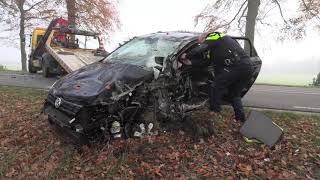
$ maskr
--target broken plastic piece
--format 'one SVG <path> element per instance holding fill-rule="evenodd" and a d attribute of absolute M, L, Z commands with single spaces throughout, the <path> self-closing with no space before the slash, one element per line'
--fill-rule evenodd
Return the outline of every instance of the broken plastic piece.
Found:
<path fill-rule="evenodd" d="M 153 127 L 153 125 L 154 124 L 150 123 L 149 122 L 148 127 L 147 133 L 150 134 L 151 134 L 151 131 Z"/>
<path fill-rule="evenodd" d="M 268 117 L 266 116 L 262 113 L 256 111 L 252 111 L 249 116 L 249 117 L 242 127 L 241 126 L 240 132 L 242 135 L 246 137 L 249 142 L 252 142 L 252 139 L 255 139 L 264 143 L 270 147 L 271 148 L 279 141 L 283 133 L 283 130 L 277 125 Z"/>
<path fill-rule="evenodd" d="M 139 131 L 135 131 L 134 133 L 134 137 L 140 137 L 140 138 L 146 135 L 156 135 L 159 133 L 155 132 L 151 132 L 154 126 L 153 123 L 149 123 L 147 127 L 147 131 L 146 132 L 145 126 L 146 125 L 142 123 L 139 125 L 140 131 L 139 133 Z"/>
<path fill-rule="evenodd" d="M 75 118 L 74 118 L 70 120 L 69 123 L 70 124 L 72 124 L 75 120 Z"/>
<path fill-rule="evenodd" d="M 81 133 L 83 132 L 83 127 L 81 125 L 77 125 L 75 126 L 76 128 L 76 132 Z"/>
<path fill-rule="evenodd" d="M 121 136 L 121 132 L 120 134 L 121 129 L 120 124 L 118 121 L 114 121 L 112 124 L 110 131 L 113 135 L 115 139 L 116 138 L 120 138 Z"/>
<path fill-rule="evenodd" d="M 141 133 L 137 131 L 134 132 L 134 137 L 142 137 L 142 133 Z"/>
<path fill-rule="evenodd" d="M 142 134 L 146 133 L 145 132 L 145 126 L 142 122 L 139 126 Z"/>

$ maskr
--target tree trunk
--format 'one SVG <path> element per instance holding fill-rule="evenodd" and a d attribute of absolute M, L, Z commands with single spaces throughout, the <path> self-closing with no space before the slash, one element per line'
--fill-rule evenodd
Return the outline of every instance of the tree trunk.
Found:
<path fill-rule="evenodd" d="M 248 0 L 248 10 L 246 18 L 246 22 L 245 37 L 249 38 L 254 45 L 254 38 L 255 30 L 256 18 L 258 14 L 258 10 L 260 5 L 260 0 Z M 250 46 L 248 42 L 245 42 L 244 49 L 245 47 L 246 52 L 250 52 Z"/>
<path fill-rule="evenodd" d="M 19 9 L 20 13 L 20 30 L 19 34 L 20 42 L 20 47 L 21 59 L 22 71 L 27 71 L 27 61 L 25 45 L 26 45 L 25 36 L 25 12 L 23 8 L 24 2 L 26 1 L 22 0 L 19 0 L 21 1 L 18 1 L 17 5 Z"/>
<path fill-rule="evenodd" d="M 67 8 L 68 20 L 68 25 L 71 27 L 75 27 L 76 25 L 76 0 L 65 0 Z M 70 41 L 73 42 L 75 41 L 75 37 L 76 36 L 72 35 Z"/>
<path fill-rule="evenodd" d="M 68 15 L 68 22 L 70 26 L 75 26 L 76 24 L 76 0 L 66 0 L 67 11 Z"/>

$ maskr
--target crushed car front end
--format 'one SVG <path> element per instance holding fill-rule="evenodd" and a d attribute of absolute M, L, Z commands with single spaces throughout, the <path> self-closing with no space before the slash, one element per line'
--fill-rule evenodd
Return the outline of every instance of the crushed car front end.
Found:
<path fill-rule="evenodd" d="M 196 34 L 180 33 L 176 33 L 173 35 L 166 33 L 156 33 L 134 39 L 123 45 L 108 56 L 105 61 L 98 62 L 84 67 L 67 75 L 56 82 L 50 90 L 44 106 L 44 112 L 48 115 L 48 119 L 51 124 L 58 129 L 60 134 L 70 137 L 73 143 L 80 144 L 86 144 L 92 141 L 99 141 L 122 136 L 129 137 L 152 128 L 153 124 L 141 124 L 145 122 L 143 113 L 148 109 L 152 109 L 152 90 L 164 85 L 153 83 L 160 71 L 152 67 L 159 65 L 154 62 L 156 56 L 166 57 L 174 52 L 192 39 L 196 38 Z M 131 50 L 132 47 L 137 47 L 137 50 Z M 124 54 L 129 51 L 135 54 Z M 142 48 L 150 48 L 147 50 Z M 164 48 L 163 52 L 160 48 Z"/>
<path fill-rule="evenodd" d="M 141 92 L 133 97 L 134 94 L 144 82 L 149 81 L 153 79 L 153 72 L 132 65 L 117 63 L 113 63 L 107 64 L 99 62 L 94 64 L 84 67 L 79 70 L 64 77 L 54 84 L 50 90 L 44 106 L 44 111 L 48 116 L 49 122 L 68 136 L 75 140 L 75 143 L 86 144 L 90 141 L 102 140 L 110 137 L 110 133 L 116 136 L 121 136 L 119 130 L 110 131 L 110 129 L 120 129 L 119 124 L 121 125 L 131 121 L 141 111 L 142 103 L 146 98 L 141 97 Z M 141 98 L 137 102 L 135 98 Z"/>
<path fill-rule="evenodd" d="M 59 127 L 66 136 L 71 136 L 76 138 L 79 142 L 83 143 L 87 143 L 87 139 L 81 135 L 80 130 L 75 128 L 72 132 L 73 126 L 72 128 L 72 124 L 75 119 L 76 115 L 80 110 L 82 106 L 77 104 L 71 103 L 67 101 L 60 97 L 54 96 L 55 95 L 49 93 L 44 106 L 44 112 L 49 115 L 48 116 L 48 120 L 51 125 Z M 75 133 L 78 132 L 80 133 Z"/>

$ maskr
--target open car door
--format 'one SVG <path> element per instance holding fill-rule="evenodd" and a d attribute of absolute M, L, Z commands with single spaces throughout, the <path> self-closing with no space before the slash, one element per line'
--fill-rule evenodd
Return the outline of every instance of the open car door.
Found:
<path fill-rule="evenodd" d="M 214 65 L 212 67 L 208 62 L 208 66 L 195 67 L 187 66 L 183 66 L 179 69 L 183 72 L 187 72 L 191 78 L 192 84 L 194 84 L 191 92 L 193 97 L 199 96 L 199 94 L 206 94 L 208 97 L 208 91 L 209 85 L 212 80 L 214 81 L 214 73 L 212 76 L 212 69 Z M 245 42 L 248 43 L 248 47 L 249 47 L 246 51 L 251 60 L 253 65 L 254 71 L 250 80 L 244 87 L 242 91 L 241 97 L 242 97 L 247 93 L 254 83 L 258 76 L 261 68 L 262 62 L 255 49 L 253 45 L 249 39 L 245 37 L 231 37 L 234 39 L 241 45 L 241 47 L 245 49 L 244 46 Z M 187 52 L 199 44 L 195 41 L 194 41 L 184 47 L 178 55 L 179 58 L 183 53 Z M 227 92 L 226 92 L 223 97 L 223 104 L 229 104 L 231 101 L 231 94 Z"/>
<path fill-rule="evenodd" d="M 254 83 L 258 76 L 261 69 L 262 63 L 262 62 L 255 49 L 252 43 L 248 38 L 244 37 L 231 37 L 236 40 L 237 40 L 240 45 L 245 49 L 246 53 L 249 55 L 250 59 L 252 62 L 254 69 L 254 73 L 253 73 L 250 81 L 245 87 L 242 91 L 242 97 L 245 95 Z M 249 47 L 248 49 L 244 48 L 244 46 L 245 43 L 248 43 Z"/>

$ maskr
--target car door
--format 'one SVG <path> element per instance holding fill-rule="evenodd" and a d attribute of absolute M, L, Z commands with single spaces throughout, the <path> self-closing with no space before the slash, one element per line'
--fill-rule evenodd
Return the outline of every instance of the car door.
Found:
<path fill-rule="evenodd" d="M 231 37 L 236 40 L 237 40 L 240 45 L 244 48 L 246 52 L 249 56 L 254 68 L 254 73 L 253 73 L 251 78 L 249 82 L 248 83 L 242 91 L 242 96 L 243 96 L 247 93 L 254 83 L 258 76 L 260 72 L 262 64 L 262 60 L 261 60 L 252 43 L 248 38 L 244 37 Z M 249 47 L 248 49 L 245 49 L 244 46 L 245 43 L 248 43 Z"/>
<path fill-rule="evenodd" d="M 248 38 L 242 37 L 231 37 L 234 39 L 238 41 L 240 45 L 244 48 L 244 43 L 247 42 L 250 48 L 246 50 L 252 62 L 254 69 L 254 71 L 250 80 L 244 87 L 241 95 L 242 97 L 247 93 L 254 83 L 258 76 L 261 68 L 262 62 L 250 40 Z M 197 88 L 198 92 L 207 91 L 209 87 L 207 86 L 210 84 L 202 85 L 204 81 L 205 82 L 211 82 L 208 79 L 210 74 L 208 71 L 208 67 L 199 68 L 195 67 L 189 67 L 188 69 L 187 67 L 187 72 L 191 78 L 191 81 L 195 84 L 199 84 Z M 193 48 L 197 45 L 197 41 L 192 41 L 194 42 L 191 42 L 187 45 L 178 53 L 177 54 L 177 58 L 178 56 L 179 58 L 182 53 L 187 52 Z M 227 90 L 224 95 L 223 100 L 223 104 L 229 104 L 231 101 L 231 94 Z M 200 84 L 204 88 L 199 89 Z M 208 95 L 208 92 L 204 93 Z M 214 82 L 214 77 L 213 80 Z"/>

